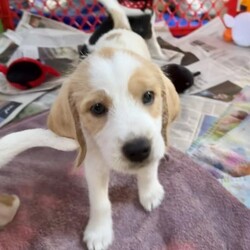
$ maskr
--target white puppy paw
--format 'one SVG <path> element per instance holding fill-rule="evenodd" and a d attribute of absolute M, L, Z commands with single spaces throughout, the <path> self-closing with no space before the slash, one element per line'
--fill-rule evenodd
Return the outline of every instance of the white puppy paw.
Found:
<path fill-rule="evenodd" d="M 90 221 L 87 226 L 84 233 L 84 241 L 87 245 L 88 250 L 104 250 L 108 249 L 108 246 L 112 244 L 113 239 L 113 235 L 112 222 L 108 222 L 92 223 Z"/>
<path fill-rule="evenodd" d="M 147 190 L 143 191 L 140 195 L 140 202 L 144 209 L 148 211 L 152 211 L 152 210 L 160 205 L 164 197 L 164 190 L 161 184 L 160 183 L 156 183 L 150 190 Z"/>

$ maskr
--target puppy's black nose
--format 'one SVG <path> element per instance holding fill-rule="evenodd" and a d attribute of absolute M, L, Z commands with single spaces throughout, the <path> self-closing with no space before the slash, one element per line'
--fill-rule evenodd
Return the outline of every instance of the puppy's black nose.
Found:
<path fill-rule="evenodd" d="M 151 145 L 150 141 L 146 138 L 138 138 L 127 142 L 122 148 L 123 153 L 127 159 L 128 159 L 132 162 L 141 162 L 145 160 L 149 157 L 151 149 Z"/>

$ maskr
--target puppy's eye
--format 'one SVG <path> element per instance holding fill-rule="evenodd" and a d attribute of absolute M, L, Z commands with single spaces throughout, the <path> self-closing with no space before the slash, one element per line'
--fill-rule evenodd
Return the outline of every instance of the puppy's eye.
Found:
<path fill-rule="evenodd" d="M 143 104 L 149 105 L 153 103 L 154 101 L 154 99 L 155 95 L 153 91 L 148 91 L 144 93 L 142 99 Z"/>
<path fill-rule="evenodd" d="M 92 106 L 91 106 L 90 110 L 93 115 L 95 116 L 99 116 L 103 115 L 108 111 L 106 107 L 101 103 L 97 103 L 95 104 Z"/>

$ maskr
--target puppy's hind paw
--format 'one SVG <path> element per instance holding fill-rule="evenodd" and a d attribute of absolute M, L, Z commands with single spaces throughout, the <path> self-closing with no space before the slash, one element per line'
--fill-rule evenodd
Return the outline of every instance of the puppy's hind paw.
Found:
<path fill-rule="evenodd" d="M 84 233 L 84 237 L 83 239 L 84 241 L 87 245 L 88 250 L 107 250 L 109 246 L 112 243 L 113 239 L 113 233 L 112 226 L 105 226 L 103 225 L 93 226 L 92 227 L 91 222 L 87 227 Z"/>
<path fill-rule="evenodd" d="M 152 211 L 152 210 L 160 205 L 164 197 L 164 190 L 161 184 L 159 183 L 156 184 L 156 185 L 151 188 L 152 189 L 147 192 L 143 192 L 140 196 L 140 202 L 144 209 L 148 211 Z"/>

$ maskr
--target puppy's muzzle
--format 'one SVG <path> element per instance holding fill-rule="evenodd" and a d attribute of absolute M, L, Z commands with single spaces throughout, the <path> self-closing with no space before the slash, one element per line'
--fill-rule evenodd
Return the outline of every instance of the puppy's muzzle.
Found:
<path fill-rule="evenodd" d="M 127 142 L 126 142 L 122 148 L 122 151 L 124 155 L 129 161 L 134 162 L 142 162 L 146 160 L 149 156 L 151 151 L 151 141 L 146 138 L 142 137 L 140 138 L 134 139 Z"/>

